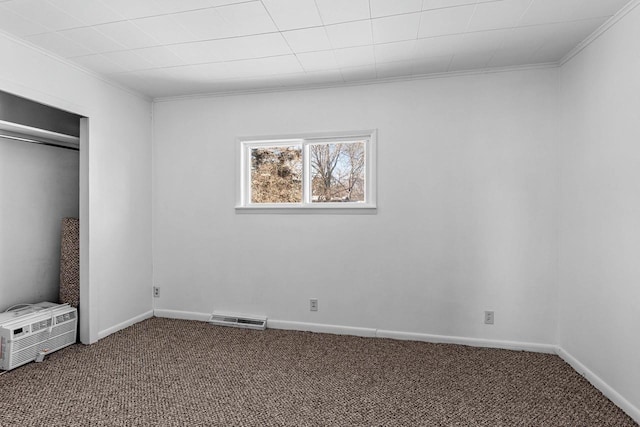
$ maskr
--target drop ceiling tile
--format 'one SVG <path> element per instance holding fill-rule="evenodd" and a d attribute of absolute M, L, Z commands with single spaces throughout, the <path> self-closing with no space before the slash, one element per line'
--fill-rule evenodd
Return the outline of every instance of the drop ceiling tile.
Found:
<path fill-rule="evenodd" d="M 334 51 L 336 62 L 338 67 L 342 68 L 363 66 L 370 65 L 374 65 L 376 61 L 375 62 L 374 48 L 370 44 L 369 46 L 365 46 L 341 49 L 338 49 Z"/>
<path fill-rule="evenodd" d="M 525 48 L 515 48 L 501 49 L 495 52 L 493 56 L 486 66 L 490 67 L 505 67 L 529 64 L 533 63 L 531 58 L 537 50 L 537 48 L 530 46 Z"/>
<path fill-rule="evenodd" d="M 133 19 L 182 12 L 206 8 L 217 5 L 210 0 L 116 0 L 101 0 L 103 4 L 115 12 L 127 19 Z M 226 4 L 231 2 L 224 2 Z"/>
<path fill-rule="evenodd" d="M 585 1 L 583 0 L 534 0 L 521 22 L 521 26 L 570 21 L 600 17 L 608 17 L 614 14 L 628 2 L 628 0 Z"/>
<path fill-rule="evenodd" d="M 299 62 L 294 55 L 285 55 L 283 56 L 229 62 L 224 63 L 229 69 L 232 76 L 238 78 L 263 76 L 275 74 L 282 74 L 304 72 Z"/>
<path fill-rule="evenodd" d="M 187 65 L 187 62 L 174 53 L 166 46 L 159 46 L 155 47 L 136 49 L 134 52 L 141 57 L 152 64 L 155 67 L 173 67 Z"/>
<path fill-rule="evenodd" d="M 385 43 L 415 39 L 417 38 L 421 17 L 421 13 L 411 13 L 409 14 L 397 15 L 374 19 L 372 21 L 373 39 L 374 43 Z"/>
<path fill-rule="evenodd" d="M 369 65 L 367 66 L 353 67 L 341 68 L 340 72 L 344 81 L 347 82 L 351 82 L 373 80 L 377 77 L 377 74 L 375 65 Z"/>
<path fill-rule="evenodd" d="M 481 3 L 477 5 L 475 11 L 467 29 L 469 32 L 509 28 L 516 26 L 531 3 L 531 0 L 506 0 L 502 1 Z"/>
<path fill-rule="evenodd" d="M 177 80 L 198 83 L 204 83 L 216 80 L 230 79 L 235 77 L 228 65 L 230 63 L 224 63 L 215 63 L 191 65 L 165 69 L 168 75 Z"/>
<path fill-rule="evenodd" d="M 502 48 L 508 50 L 520 48 L 525 50 L 530 49 L 538 50 L 547 40 L 549 40 L 555 28 L 555 23 L 535 26 L 514 28 L 510 30 L 508 35 L 504 40 Z"/>
<path fill-rule="evenodd" d="M 296 55 L 305 72 L 319 71 L 320 70 L 337 69 L 338 67 L 334 52 L 330 50 L 326 51 L 312 52 L 298 54 Z"/>
<path fill-rule="evenodd" d="M 60 34 L 91 50 L 94 53 L 101 53 L 111 51 L 125 50 L 127 48 L 99 32 L 91 27 L 85 27 L 83 28 L 79 28 L 61 31 Z"/>
<path fill-rule="evenodd" d="M 373 44 L 370 21 L 363 21 L 353 22 L 326 26 L 327 35 L 334 49 L 341 48 L 352 47 Z"/>
<path fill-rule="evenodd" d="M 92 53 L 90 49 L 75 42 L 57 33 L 45 33 L 25 37 L 26 40 L 37 45 L 42 48 L 61 56 L 65 58 L 69 58 L 77 56 L 87 55 Z"/>
<path fill-rule="evenodd" d="M 176 96 L 184 93 L 188 86 L 188 83 L 182 82 L 171 76 L 163 70 L 146 70 L 127 73 L 110 74 L 108 78 L 124 86 L 151 97 Z"/>
<path fill-rule="evenodd" d="M 79 57 L 74 58 L 73 61 L 80 65 L 93 71 L 102 74 L 108 74 L 122 72 L 127 70 L 115 62 L 107 58 L 101 54 L 97 54 L 95 55 L 91 55 Z"/>
<path fill-rule="evenodd" d="M 247 91 L 263 89 L 273 89 L 281 87 L 281 84 L 279 79 L 273 76 L 267 76 L 263 77 L 259 77 L 231 80 L 220 81 L 208 86 L 209 90 L 206 90 L 207 86 L 205 86 L 204 92 L 230 92 Z M 203 92 L 201 89 L 200 93 Z"/>
<path fill-rule="evenodd" d="M 212 6 L 216 6 L 233 4 L 234 2 L 230 1 L 218 2 L 217 4 L 209 0 L 178 0 L 180 1 L 172 0 L 144 0 L 142 1 L 153 2 L 161 11 L 161 13 L 170 14 L 212 7 Z M 134 0 L 139 1 L 141 0 Z"/>
<path fill-rule="evenodd" d="M 397 62 L 392 62 L 380 64 L 376 64 L 376 72 L 377 78 L 383 79 L 388 78 L 409 76 L 413 74 L 414 61 L 399 61 Z"/>
<path fill-rule="evenodd" d="M 200 40 L 204 40 L 274 32 L 278 31 L 270 16 L 260 1 L 223 6 L 215 8 L 198 10 L 171 15 L 176 22 L 196 36 Z"/>
<path fill-rule="evenodd" d="M 134 71 L 154 68 L 154 65 L 143 57 L 137 54 L 136 51 L 130 50 L 126 51 L 112 52 L 102 54 L 102 56 L 115 63 L 127 71 Z"/>
<path fill-rule="evenodd" d="M 393 42 L 395 43 L 378 44 L 374 45 L 376 63 L 378 63 L 405 61 L 409 61 L 414 59 L 417 40 L 408 40 L 410 41 Z"/>
<path fill-rule="evenodd" d="M 450 65 L 448 71 L 452 72 L 459 71 L 465 71 L 477 69 L 482 69 L 486 68 L 494 53 L 481 52 L 479 53 L 475 53 L 459 55 L 454 55 Z"/>
<path fill-rule="evenodd" d="M 160 44 L 157 40 L 145 32 L 130 21 L 121 21 L 95 26 L 94 28 L 101 33 L 122 45 L 128 49 L 132 49 L 155 46 Z"/>
<path fill-rule="evenodd" d="M 529 59 L 531 63 L 555 63 L 561 60 L 575 45 L 568 45 L 565 43 L 561 43 L 559 44 L 555 44 L 547 45 L 536 51 Z"/>
<path fill-rule="evenodd" d="M 328 71 L 305 73 L 307 74 L 306 78 L 307 84 L 315 84 L 313 85 L 322 84 L 333 84 L 338 83 L 343 81 L 341 73 L 337 70 L 330 70 Z"/>
<path fill-rule="evenodd" d="M 46 2 L 38 0 L 21 0 L 19 1 L 4 2 L 2 6 L 7 9 L 52 31 L 55 31 L 72 28 L 81 27 L 85 25 L 83 22 L 58 9 Z"/>
<path fill-rule="evenodd" d="M 416 58 L 425 57 L 434 57 L 439 56 L 452 55 L 458 51 L 462 45 L 464 37 L 461 33 L 456 35 L 450 35 L 416 40 L 416 51 L 415 49 Z"/>
<path fill-rule="evenodd" d="M 103 23 L 121 21 L 125 18 L 99 1 L 75 0 L 48 0 L 47 3 L 56 8 L 80 21 L 85 25 L 89 26 Z"/>
<path fill-rule="evenodd" d="M 448 8 L 466 5 L 472 5 L 476 3 L 476 0 L 423 0 L 422 10 L 430 10 L 437 9 Z M 497 1 L 503 1 L 499 0 Z"/>
<path fill-rule="evenodd" d="M 327 25 L 345 22 L 355 21 L 359 20 L 370 19 L 369 0 L 315 0 L 324 24 Z"/>
<path fill-rule="evenodd" d="M 238 35 L 261 34 L 259 33 L 273 32 L 278 30 L 261 1 L 251 2 L 229 5 L 216 8 L 224 22 L 231 27 L 235 27 Z"/>
<path fill-rule="evenodd" d="M 112 10 L 126 19 L 134 19 L 164 14 L 159 6 L 159 3 L 154 0 L 100 0 L 104 5 Z"/>
<path fill-rule="evenodd" d="M 475 6 L 464 6 L 442 9 L 430 10 L 422 12 L 422 16 L 418 36 L 418 38 L 432 37 L 437 36 L 461 33 L 465 32 L 468 24 L 473 14 Z"/>
<path fill-rule="evenodd" d="M 323 24 L 314 0 L 263 0 L 263 3 L 280 31 L 319 26 Z"/>
<path fill-rule="evenodd" d="M 50 32 L 48 28 L 32 20 L 23 17 L 8 9 L 2 4 L 0 4 L 0 26 L 3 30 L 15 35 L 21 37 Z"/>
<path fill-rule="evenodd" d="M 456 54 L 469 54 L 481 52 L 492 52 L 502 48 L 503 45 L 512 32 L 508 29 L 484 31 L 470 33 L 465 33 L 458 47 L 454 50 Z"/>
<path fill-rule="evenodd" d="M 152 17 L 136 19 L 131 22 L 143 31 L 161 44 L 168 44 L 181 43 L 195 41 L 199 39 L 190 31 L 184 27 L 170 15 Z"/>
<path fill-rule="evenodd" d="M 314 28 L 302 29 L 283 32 L 282 34 L 291 48 L 295 53 L 299 53 L 312 51 L 327 50 L 331 49 L 332 47 L 324 27 L 316 27 Z"/>
<path fill-rule="evenodd" d="M 387 0 L 370 0 L 370 5 L 372 18 L 401 14 L 417 12 L 422 11 L 423 0 L 395 0 L 391 1 Z"/>
<path fill-rule="evenodd" d="M 583 20 L 570 22 L 559 25 L 553 25 L 552 33 L 549 38 L 554 41 L 560 41 L 572 45 L 576 45 L 585 39 L 605 22 L 607 18 L 592 18 Z"/>
<path fill-rule="evenodd" d="M 208 0 L 211 5 L 211 6 L 215 7 L 233 4 L 242 3 L 243 3 L 249 0 Z"/>
<path fill-rule="evenodd" d="M 206 41 L 174 45 L 168 48 L 179 57 L 192 64 L 211 62 L 217 62 L 266 57 L 290 54 L 291 51 L 282 36 L 278 33 L 267 34 Z"/>
<path fill-rule="evenodd" d="M 323 71 L 300 73 L 295 73 L 278 76 L 282 86 L 289 87 L 300 87 L 312 85 L 316 86 L 319 85 L 327 85 L 344 82 L 341 73 L 337 70 L 323 70 Z"/>
<path fill-rule="evenodd" d="M 225 22 L 219 12 L 216 8 L 211 8 L 170 15 L 170 17 L 146 18 L 145 21 L 164 18 L 171 19 L 179 28 L 180 35 L 185 34 L 189 34 L 190 38 L 178 42 L 206 40 L 236 36 L 238 32 L 234 30 L 231 22 Z M 156 34 L 150 32 L 151 35 L 157 38 Z M 167 44 L 176 43 L 167 40 Z M 139 20 L 134 22 L 139 25 Z M 168 36 L 166 39 L 171 40 Z M 147 29 L 142 27 L 145 31 Z"/>
<path fill-rule="evenodd" d="M 447 71 L 453 57 L 454 56 L 448 55 L 442 55 L 444 56 L 425 57 L 419 58 L 414 62 L 412 72 L 413 75 L 423 75 L 443 73 Z"/>
<path fill-rule="evenodd" d="M 604 18 L 594 18 L 585 20 L 571 22 L 560 25 L 554 25 L 549 36 L 531 58 L 535 62 L 555 62 L 561 59 L 587 37 L 604 22 Z"/>

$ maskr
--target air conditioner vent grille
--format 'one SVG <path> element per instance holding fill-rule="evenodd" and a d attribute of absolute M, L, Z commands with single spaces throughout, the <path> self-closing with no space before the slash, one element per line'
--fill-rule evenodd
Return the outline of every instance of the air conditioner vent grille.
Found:
<path fill-rule="evenodd" d="M 39 332 L 23 338 L 18 340 L 15 340 L 13 345 L 14 351 L 19 351 L 26 348 L 30 347 L 46 339 L 46 335 L 48 334 L 46 330 L 43 330 Z"/>

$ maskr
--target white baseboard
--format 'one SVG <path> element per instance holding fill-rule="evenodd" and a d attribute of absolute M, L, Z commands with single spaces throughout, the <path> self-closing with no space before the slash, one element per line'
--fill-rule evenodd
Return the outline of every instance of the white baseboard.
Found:
<path fill-rule="evenodd" d="M 375 338 L 386 338 L 402 340 L 409 340 L 436 343 L 446 343 L 473 346 L 545 353 L 556 354 L 558 348 L 554 345 L 534 343 L 470 338 L 417 333 L 411 333 L 398 331 L 382 330 L 371 328 L 291 321 L 272 319 L 267 319 L 267 328 L 287 330 L 303 331 Z M 173 310 L 157 309 L 153 311 L 156 317 L 162 317 L 188 320 L 207 321 L 211 315 L 207 313 L 192 312 Z"/>
<path fill-rule="evenodd" d="M 556 354 L 556 345 L 496 340 L 491 340 L 417 333 L 412 333 L 396 331 L 382 330 L 372 328 L 356 327 L 337 325 L 276 320 L 267 319 L 267 328 L 315 332 L 376 338 L 386 338 L 402 340 L 408 340 L 435 343 L 447 343 L 472 346 L 536 352 L 552 354 Z"/>
<path fill-rule="evenodd" d="M 354 327 L 335 325 L 312 323 L 288 321 L 267 319 L 267 328 L 289 330 L 304 331 L 335 334 L 342 335 L 351 335 L 363 337 L 376 337 L 376 329 L 370 328 Z"/>
<path fill-rule="evenodd" d="M 627 400 L 597 375 L 565 350 L 558 346 L 557 350 L 557 354 L 575 370 L 582 375 L 595 387 L 600 391 L 609 399 L 631 417 L 635 421 L 640 424 L 640 409 Z"/>
<path fill-rule="evenodd" d="M 106 329 L 98 332 L 98 339 L 101 339 L 118 331 L 128 327 L 134 324 L 147 319 L 153 317 L 154 313 L 151 309 L 150 311 L 144 313 L 127 320 L 116 325 Z"/>
<path fill-rule="evenodd" d="M 189 320 L 204 321 L 208 321 L 211 315 L 210 313 L 205 313 L 185 311 L 174 310 L 164 309 L 154 309 L 153 313 L 155 317 L 169 318 L 176 319 Z"/>
<path fill-rule="evenodd" d="M 463 345 L 477 347 L 493 348 L 555 354 L 557 346 L 549 344 L 531 343 L 525 342 L 498 340 L 493 340 L 452 336 L 416 333 L 410 333 L 397 331 L 377 330 L 376 337 L 427 342 L 434 343 L 441 343 Z"/>

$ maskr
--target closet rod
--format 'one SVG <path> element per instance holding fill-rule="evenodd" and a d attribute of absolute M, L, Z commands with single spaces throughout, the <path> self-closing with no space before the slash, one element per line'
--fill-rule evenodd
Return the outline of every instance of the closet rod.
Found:
<path fill-rule="evenodd" d="M 58 143 L 50 141 L 40 140 L 14 135 L 8 134 L 4 134 L 0 133 L 0 138 L 10 139 L 13 140 L 25 142 L 54 147 L 72 150 L 75 151 L 79 151 L 79 148 L 77 147 L 65 145 L 62 143 Z"/>

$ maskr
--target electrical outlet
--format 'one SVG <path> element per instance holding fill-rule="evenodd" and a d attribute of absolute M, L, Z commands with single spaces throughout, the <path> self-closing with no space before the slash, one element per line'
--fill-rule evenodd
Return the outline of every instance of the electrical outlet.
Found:
<path fill-rule="evenodd" d="M 155 286 L 153 288 L 153 297 L 155 298 L 159 298 L 160 296 L 160 288 Z"/>
<path fill-rule="evenodd" d="M 310 311 L 318 311 L 318 299 L 313 298 L 309 300 L 310 302 Z"/>
<path fill-rule="evenodd" d="M 494 311 L 485 311 L 484 314 L 484 323 L 486 324 L 493 325 L 494 323 Z"/>

